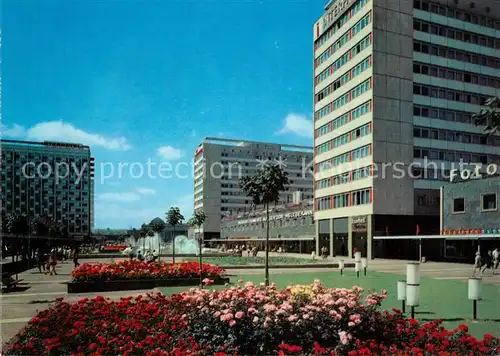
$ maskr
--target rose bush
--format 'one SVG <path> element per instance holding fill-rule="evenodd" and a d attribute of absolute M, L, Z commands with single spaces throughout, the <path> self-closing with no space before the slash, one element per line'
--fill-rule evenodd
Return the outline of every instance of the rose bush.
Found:
<path fill-rule="evenodd" d="M 140 279 L 159 279 L 192 278 L 199 277 L 199 264 L 195 262 L 182 262 L 178 263 L 156 262 L 142 262 L 138 260 L 127 260 L 111 263 L 103 263 L 83 264 L 72 271 L 73 282 L 98 281 L 123 280 Z M 219 267 L 208 264 L 202 264 L 202 274 L 207 277 L 214 278 L 224 277 L 226 271 Z"/>
<path fill-rule="evenodd" d="M 124 298 L 117 302 L 98 297 L 71 304 L 58 300 L 55 306 L 36 315 L 7 349 L 5 354 L 98 355 L 254 355 L 375 355 L 491 355 L 500 352 L 499 340 L 489 334 L 480 341 L 469 335 L 466 325 L 450 331 L 442 327 L 440 321 L 423 324 L 405 317 L 398 311 L 379 311 L 380 302 L 385 298 L 385 292 L 364 294 L 361 288 L 343 289 L 328 289 L 316 281 L 310 286 L 289 287 L 283 290 L 250 284 L 239 285 L 220 291 L 193 289 L 170 297 L 160 294 L 151 294 L 146 297 Z"/>

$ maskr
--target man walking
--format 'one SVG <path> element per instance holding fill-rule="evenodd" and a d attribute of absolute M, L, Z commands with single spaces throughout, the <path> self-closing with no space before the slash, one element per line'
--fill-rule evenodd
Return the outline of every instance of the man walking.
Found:
<path fill-rule="evenodd" d="M 498 249 L 499 248 L 495 248 L 492 253 L 493 259 L 494 268 L 494 272 L 492 273 L 496 274 L 496 269 L 498 268 L 500 261 L 500 253 Z"/>

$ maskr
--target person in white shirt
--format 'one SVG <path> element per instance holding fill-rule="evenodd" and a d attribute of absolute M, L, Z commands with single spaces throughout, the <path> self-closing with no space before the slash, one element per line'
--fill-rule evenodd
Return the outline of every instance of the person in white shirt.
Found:
<path fill-rule="evenodd" d="M 498 248 L 495 248 L 492 253 L 493 259 L 494 270 L 496 270 L 498 268 L 500 261 L 500 250 L 499 252 Z M 495 274 L 495 271 L 494 272 Z"/>
<path fill-rule="evenodd" d="M 155 250 L 153 250 L 153 262 L 154 262 L 158 259 L 159 255 L 159 253 Z"/>
<path fill-rule="evenodd" d="M 479 251 L 477 251 L 475 257 L 474 264 L 472 277 L 474 278 L 477 270 L 478 272 L 478 269 L 481 273 L 481 278 L 482 276 L 481 268 L 482 266 L 483 265 L 481 256 Z"/>

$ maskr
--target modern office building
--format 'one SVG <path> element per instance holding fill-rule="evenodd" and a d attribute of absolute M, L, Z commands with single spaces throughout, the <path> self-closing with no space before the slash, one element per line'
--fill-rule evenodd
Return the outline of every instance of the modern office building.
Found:
<path fill-rule="evenodd" d="M 482 137 L 482 128 L 475 126 L 471 116 L 479 111 L 486 98 L 500 95 L 500 2 L 496 0 L 473 1 L 467 0 L 332 0 L 326 5 L 324 15 L 314 24 L 314 89 L 315 218 L 317 225 L 318 249 L 322 239 L 347 242 L 349 256 L 355 248 L 372 258 L 372 237 L 386 234 L 405 235 L 418 233 L 439 234 L 439 188 L 448 177 L 453 163 L 463 162 L 483 165 L 500 161 L 500 137 Z"/>
<path fill-rule="evenodd" d="M 220 239 L 220 225 L 222 216 L 233 215 L 250 210 L 253 202 L 240 189 L 238 185 L 240 177 L 252 175 L 259 169 L 270 164 L 279 164 L 288 174 L 290 184 L 282 194 L 280 198 L 282 203 L 292 203 L 294 192 L 300 191 L 303 199 L 313 199 L 312 152 L 311 147 L 289 145 L 228 139 L 206 138 L 198 147 L 194 156 L 194 210 L 202 209 L 205 213 L 207 218 L 203 227 L 198 232 L 203 232 L 205 239 Z"/>
<path fill-rule="evenodd" d="M 29 221 L 38 216 L 49 217 L 64 225 L 69 236 L 79 239 L 89 235 L 93 228 L 94 216 L 94 159 L 91 155 L 90 147 L 79 144 L 48 142 L 33 142 L 9 140 L 1 140 L 1 204 L 2 213 L 9 214 L 16 212 L 26 215 Z"/>

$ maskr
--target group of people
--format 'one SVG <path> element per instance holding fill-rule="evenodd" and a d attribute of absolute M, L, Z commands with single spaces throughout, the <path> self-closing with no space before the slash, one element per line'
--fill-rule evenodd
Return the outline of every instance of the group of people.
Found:
<path fill-rule="evenodd" d="M 52 248 L 49 253 L 45 253 L 40 247 L 36 252 L 36 258 L 39 272 L 51 275 L 57 275 L 56 268 L 58 262 L 64 263 L 65 260 L 71 259 L 73 260 L 74 268 L 76 268 L 80 265 L 78 261 L 79 259 L 79 252 L 78 248 L 71 249 L 68 247 L 59 247 L 55 248 Z"/>
<path fill-rule="evenodd" d="M 138 251 L 137 252 L 137 259 L 142 262 L 142 261 L 151 262 L 156 262 L 159 258 L 159 253 L 155 250 L 152 251 L 148 250 L 144 253 L 140 250 Z M 131 259 L 134 257 L 131 253 L 130 257 Z"/>
<path fill-rule="evenodd" d="M 477 271 L 481 271 L 479 272 L 482 278 L 486 269 L 490 269 L 492 272 L 492 274 L 496 274 L 496 270 L 497 270 L 500 263 L 500 252 L 497 247 L 493 251 L 489 250 L 486 255 L 486 257 L 481 256 L 480 251 L 476 252 L 472 277 L 475 277 Z"/>

